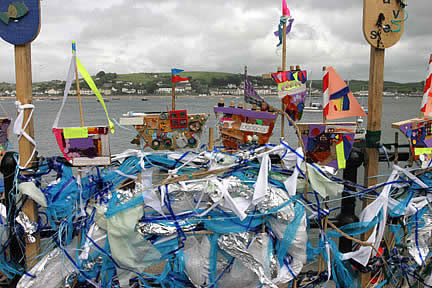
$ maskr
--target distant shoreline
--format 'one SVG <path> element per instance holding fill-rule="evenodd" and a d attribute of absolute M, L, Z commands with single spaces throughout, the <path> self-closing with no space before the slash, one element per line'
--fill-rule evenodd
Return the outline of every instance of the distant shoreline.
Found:
<path fill-rule="evenodd" d="M 148 99 L 155 98 L 171 98 L 171 95 L 115 95 L 109 96 L 103 96 L 103 98 L 108 100 L 127 99 L 140 99 L 144 98 Z M 176 98 L 243 98 L 243 95 L 217 95 L 213 96 L 207 95 L 209 96 L 189 95 L 176 95 Z M 33 100 L 59 100 L 63 98 L 63 96 L 56 96 L 33 96 Z M 390 95 L 392 96 L 383 95 L 383 97 L 388 98 L 397 97 L 395 96 L 402 97 L 409 97 L 416 98 L 424 96 L 419 94 L 417 95 Z M 17 98 L 9 96 L 0 96 L 0 100 L 14 100 Z M 97 97 L 94 95 L 91 96 L 86 95 L 80 97 L 83 99 L 93 99 Z M 279 96 L 276 93 L 271 95 L 261 95 L 265 98 L 267 97 L 271 98 L 275 98 Z M 322 97 L 322 95 L 319 94 L 311 96 L 315 98 Z M 365 97 L 367 98 L 369 96 L 362 96 L 356 95 L 357 98 L 361 98 Z M 75 99 L 79 97 L 75 96 L 68 96 L 68 98 L 73 98 Z"/>

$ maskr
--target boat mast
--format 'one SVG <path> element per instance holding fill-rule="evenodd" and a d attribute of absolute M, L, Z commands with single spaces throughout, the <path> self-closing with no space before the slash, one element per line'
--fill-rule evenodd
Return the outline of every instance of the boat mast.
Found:
<path fill-rule="evenodd" d="M 311 94 L 312 90 L 312 81 L 311 77 L 312 73 L 312 70 L 311 70 L 309 75 L 308 77 L 310 78 L 309 83 L 309 94 L 310 102 L 310 106 L 312 106 L 312 92 Z"/>
<path fill-rule="evenodd" d="M 287 22 L 286 20 L 283 24 L 283 29 L 282 34 L 283 32 L 282 39 L 282 71 L 285 71 L 286 69 L 286 36 L 287 26 Z M 283 113 L 281 116 L 281 136 L 282 138 L 285 136 L 284 132 L 285 128 L 285 117 Z M 281 101 L 281 107 L 282 111 L 285 111 L 285 106 L 282 100 Z"/>
<path fill-rule="evenodd" d="M 77 60 L 75 57 L 75 69 L 76 85 L 76 89 L 78 100 L 80 112 L 81 127 L 84 127 L 84 122 L 82 104 L 80 91 L 79 78 L 77 66 Z M 76 42 L 74 41 L 72 41 L 72 53 L 76 55 L 74 56 L 77 57 L 76 48 Z"/>
<path fill-rule="evenodd" d="M 175 82 L 172 80 L 172 108 L 171 110 L 175 110 Z M 171 73 L 171 80 L 172 78 L 173 79 L 174 75 L 175 74 Z"/>

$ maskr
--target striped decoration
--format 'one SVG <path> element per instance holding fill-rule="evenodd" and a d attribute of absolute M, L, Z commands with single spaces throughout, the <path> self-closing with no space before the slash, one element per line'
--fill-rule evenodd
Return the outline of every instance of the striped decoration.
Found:
<path fill-rule="evenodd" d="M 329 111 L 329 72 L 326 68 L 326 70 L 322 72 L 324 72 L 323 79 L 323 104 L 324 108 L 323 113 L 324 116 L 327 116 Z"/>
<path fill-rule="evenodd" d="M 424 114 L 428 114 L 432 111 L 429 110 L 432 110 L 432 107 L 427 107 L 428 99 L 430 97 L 432 97 L 432 91 L 431 87 L 432 77 L 432 56 L 429 61 L 428 67 L 426 80 L 425 84 L 423 97 L 421 105 L 421 109 L 420 111 L 426 113 Z"/>

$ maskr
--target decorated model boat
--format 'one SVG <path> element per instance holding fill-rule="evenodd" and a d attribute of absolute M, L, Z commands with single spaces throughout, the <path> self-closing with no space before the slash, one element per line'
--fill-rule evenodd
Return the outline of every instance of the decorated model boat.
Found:
<path fill-rule="evenodd" d="M 64 157 L 74 166 L 102 166 L 111 164 L 111 158 L 109 142 L 109 131 L 114 132 L 113 125 L 109 118 L 107 110 L 103 99 L 93 80 L 80 61 L 76 54 L 76 43 L 72 41 L 72 57 L 66 82 L 63 101 L 55 119 L 52 129 L 59 147 Z M 97 97 L 98 101 L 102 106 L 105 112 L 109 124 L 90 127 L 84 125 L 78 75 L 78 70 L 88 85 Z M 74 79 L 74 75 L 76 78 L 77 92 L 80 109 L 81 127 L 58 127 L 60 117 L 68 96 L 70 88 Z"/>
<path fill-rule="evenodd" d="M 265 145 L 270 139 L 278 115 L 272 106 L 267 103 L 262 97 L 257 94 L 247 76 L 247 69 L 245 66 L 244 83 L 244 104 L 240 103 L 236 106 L 233 100 L 227 108 L 222 97 L 217 106 L 213 108 L 218 121 L 217 123 L 221 140 L 224 147 L 236 150 L 248 146 Z M 251 109 L 247 109 L 247 103 L 251 104 Z"/>
<path fill-rule="evenodd" d="M 252 109 L 248 109 L 240 103 L 236 108 L 233 101 L 229 107 L 225 107 L 222 99 L 218 106 L 218 107 L 214 107 L 214 111 L 219 119 L 218 121 L 218 125 L 223 146 L 227 148 L 238 149 L 245 145 L 263 145 L 267 143 L 272 135 L 272 132 L 277 118 L 277 114 L 273 110 L 271 106 L 267 109 L 267 104 L 263 103 L 259 111 L 254 103 Z"/>
<path fill-rule="evenodd" d="M 392 127 L 400 130 L 405 135 L 408 137 L 411 151 L 411 155 L 413 155 L 413 160 L 419 160 L 428 165 L 432 157 L 432 54 L 429 61 L 423 96 L 420 111 L 420 117 L 393 123 Z"/>
<path fill-rule="evenodd" d="M 208 114 L 204 113 L 188 114 L 187 110 L 175 110 L 175 82 L 188 81 L 191 79 L 175 75 L 184 71 L 180 69 L 172 69 L 172 110 L 159 113 L 136 113 L 130 112 L 120 119 L 120 125 L 132 125 L 146 144 L 145 147 L 150 147 L 154 150 L 173 150 L 185 148 L 194 148 L 198 147 L 203 128 L 208 118 Z"/>
<path fill-rule="evenodd" d="M 186 148 L 196 148 L 199 144 L 201 135 L 203 131 L 203 127 L 208 119 L 208 115 L 204 113 L 192 114 L 188 114 L 186 110 L 170 110 L 172 111 L 157 113 L 130 113 L 120 119 L 120 125 L 133 125 L 148 147 L 150 147 L 154 150 L 172 150 Z"/>
<path fill-rule="evenodd" d="M 302 139 L 306 150 L 307 159 L 312 162 L 338 169 L 345 168 L 347 159 L 348 159 L 354 142 L 357 129 L 357 122 L 326 122 L 329 120 L 351 117 L 366 116 L 366 114 L 346 84 L 333 67 L 325 67 L 323 81 L 323 101 L 324 105 L 323 114 L 324 123 L 297 123 L 302 135 Z"/>

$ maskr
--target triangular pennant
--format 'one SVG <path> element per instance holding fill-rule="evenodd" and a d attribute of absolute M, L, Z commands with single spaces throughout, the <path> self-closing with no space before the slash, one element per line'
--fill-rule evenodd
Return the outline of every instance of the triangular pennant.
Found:
<path fill-rule="evenodd" d="M 172 78 L 172 82 L 175 83 L 175 82 L 188 81 L 191 79 L 187 78 L 183 78 L 178 76 L 174 76 L 173 74 Z"/>
<path fill-rule="evenodd" d="M 185 70 L 179 69 L 174 68 L 172 69 L 171 70 L 171 71 L 173 75 L 183 72 Z"/>
<path fill-rule="evenodd" d="M 327 120 L 336 119 L 350 117 L 362 116 L 366 116 L 366 114 L 359 103 L 352 93 L 349 88 L 333 67 L 327 67 L 325 75 L 323 81 L 323 88 L 324 92 L 323 99 L 323 103 L 325 106 L 323 112 Z"/>

